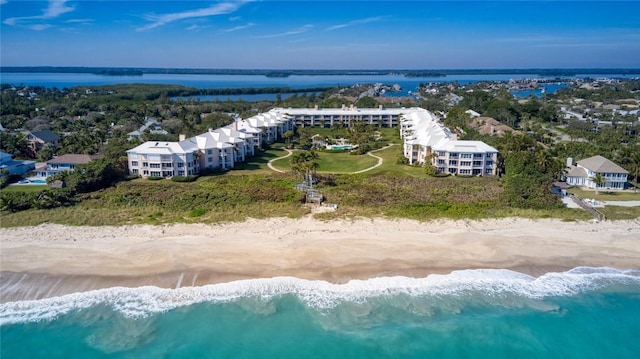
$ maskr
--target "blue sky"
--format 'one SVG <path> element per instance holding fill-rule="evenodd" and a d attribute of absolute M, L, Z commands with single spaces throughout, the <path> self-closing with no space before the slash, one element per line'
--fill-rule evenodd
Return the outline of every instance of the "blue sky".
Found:
<path fill-rule="evenodd" d="M 63 1 L 1 0 L 0 62 L 1 66 L 85 66 L 286 69 L 420 69 L 640 67 L 640 2 L 550 1 L 318 1 L 146 1 L 90 0 Z"/>

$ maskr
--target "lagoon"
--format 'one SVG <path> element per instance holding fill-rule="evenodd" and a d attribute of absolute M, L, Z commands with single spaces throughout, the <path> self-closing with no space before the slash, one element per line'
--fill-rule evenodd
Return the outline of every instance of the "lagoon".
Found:
<path fill-rule="evenodd" d="M 358 84 L 367 84 L 380 83 L 392 85 L 397 84 L 402 87 L 402 91 L 386 94 L 391 97 L 408 96 L 422 83 L 429 83 L 456 82 L 460 84 L 473 83 L 483 81 L 507 81 L 511 79 L 532 78 L 558 79 L 611 77 L 620 78 L 632 78 L 638 75 L 601 75 L 595 74 L 558 77 L 554 76 L 541 76 L 535 73 L 527 74 L 458 74 L 439 77 L 406 77 L 401 74 L 373 75 L 293 75 L 286 77 L 269 77 L 262 75 L 220 75 L 198 74 L 144 74 L 140 76 L 112 76 L 87 73 L 15 73 L 5 72 L 0 74 L 0 83 L 5 83 L 17 86 L 43 86 L 49 88 L 68 88 L 76 86 L 91 86 L 139 83 L 150 84 L 162 84 L 179 85 L 201 89 L 214 88 L 245 88 L 288 87 L 295 89 L 314 87 L 352 86 Z M 265 94 L 253 99 L 248 98 L 254 95 L 216 96 L 221 100 L 231 99 L 235 100 L 240 98 L 251 101 L 275 99 L 275 95 Z"/>

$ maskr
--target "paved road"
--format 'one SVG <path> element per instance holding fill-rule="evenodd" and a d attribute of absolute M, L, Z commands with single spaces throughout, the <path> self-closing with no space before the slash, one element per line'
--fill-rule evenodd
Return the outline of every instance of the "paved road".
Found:
<path fill-rule="evenodd" d="M 640 201 L 634 200 L 630 201 L 603 201 L 604 205 L 607 206 L 607 205 L 614 206 L 634 207 L 640 206 Z"/>

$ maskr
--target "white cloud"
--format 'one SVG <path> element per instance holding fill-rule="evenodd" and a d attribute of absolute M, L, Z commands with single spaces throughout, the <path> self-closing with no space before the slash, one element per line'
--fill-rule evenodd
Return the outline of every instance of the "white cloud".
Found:
<path fill-rule="evenodd" d="M 29 29 L 36 31 L 41 31 L 47 29 L 51 27 L 51 25 L 47 24 L 36 24 L 27 26 Z"/>
<path fill-rule="evenodd" d="M 45 9 L 42 18 L 46 19 L 50 19 L 55 18 L 63 14 L 73 11 L 75 8 L 72 6 L 66 6 L 66 2 L 69 0 L 49 0 L 49 8 Z"/>
<path fill-rule="evenodd" d="M 65 23 L 70 24 L 86 24 L 91 23 L 95 20 L 91 19 L 72 19 L 65 21 Z"/>
<path fill-rule="evenodd" d="M 218 3 L 209 7 L 181 12 L 158 15 L 148 15 L 144 17 L 152 23 L 138 28 L 138 31 L 144 31 L 153 29 L 167 24 L 173 22 L 186 19 L 206 17 L 232 13 L 236 11 L 240 6 L 249 1 L 243 1 Z"/>
<path fill-rule="evenodd" d="M 259 36 L 257 37 L 262 38 L 272 38 L 277 37 L 288 36 L 307 32 L 307 31 L 313 27 L 313 25 L 309 24 L 297 28 L 286 32 L 275 34 L 271 34 Z"/>
<path fill-rule="evenodd" d="M 382 20 L 385 18 L 382 16 L 378 16 L 376 17 L 372 17 L 361 19 L 353 20 L 346 23 L 335 25 L 330 27 L 325 30 L 327 31 L 331 31 L 351 26 L 356 25 L 366 24 L 368 23 L 377 22 Z"/>
<path fill-rule="evenodd" d="M 223 30 L 225 32 L 232 32 L 249 28 L 254 26 L 256 24 L 252 23 L 248 23 L 245 25 L 237 26 L 235 27 Z"/>
<path fill-rule="evenodd" d="M 4 22 L 4 24 L 14 26 L 12 25 L 17 25 L 23 22 L 27 22 L 33 20 L 48 20 L 56 18 L 66 13 L 71 12 L 75 10 L 75 6 L 67 6 L 66 4 L 69 0 L 50 0 L 47 8 L 43 10 L 42 15 L 19 17 L 7 18 Z M 32 25 L 26 27 L 36 30 L 42 30 L 44 25 Z"/>

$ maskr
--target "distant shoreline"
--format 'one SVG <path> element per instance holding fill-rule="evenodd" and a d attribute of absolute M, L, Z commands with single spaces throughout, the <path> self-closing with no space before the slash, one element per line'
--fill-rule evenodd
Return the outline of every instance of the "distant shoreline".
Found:
<path fill-rule="evenodd" d="M 5 66 L 0 68 L 0 73 L 62 73 L 91 74 L 110 76 L 142 76 L 146 74 L 172 74 L 195 75 L 255 75 L 269 77 L 278 77 L 285 78 L 291 76 L 349 76 L 360 75 L 364 76 L 401 75 L 409 78 L 432 77 L 445 77 L 451 75 L 471 75 L 534 74 L 542 76 L 608 75 L 640 75 L 640 68 L 600 68 L 566 69 L 551 68 L 543 69 L 528 68 L 524 69 L 416 69 L 397 70 L 391 69 L 366 70 L 362 69 L 340 69 L 332 70 L 310 69 L 285 69 L 281 70 L 267 69 L 213 69 L 191 68 L 166 68 L 122 67 L 67 67 L 45 66 Z"/>

